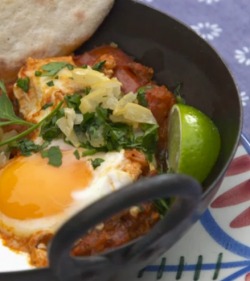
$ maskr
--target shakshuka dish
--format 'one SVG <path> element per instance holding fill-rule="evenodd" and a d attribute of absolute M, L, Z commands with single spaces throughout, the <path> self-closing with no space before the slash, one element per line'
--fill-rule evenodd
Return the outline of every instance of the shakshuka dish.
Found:
<path fill-rule="evenodd" d="M 1 83 L 0 110 L 1 139 L 0 144 L 0 235 L 4 245 L 13 250 L 28 253 L 31 264 L 36 267 L 48 266 L 47 253 L 47 246 L 54 234 L 61 225 L 79 211 L 101 198 L 143 177 L 151 177 L 161 173 L 172 172 L 167 165 L 168 130 L 170 111 L 177 101 L 175 95 L 164 86 L 159 86 L 153 79 L 153 69 L 136 62 L 113 43 L 93 50 L 78 56 L 58 57 L 43 59 L 28 58 L 26 64 L 19 70 L 17 82 L 13 85 Z M 153 202 L 146 202 L 123 211 L 93 228 L 73 246 L 72 256 L 90 256 L 120 246 L 146 234 L 161 218 L 168 209 L 170 199 L 160 199 Z"/>

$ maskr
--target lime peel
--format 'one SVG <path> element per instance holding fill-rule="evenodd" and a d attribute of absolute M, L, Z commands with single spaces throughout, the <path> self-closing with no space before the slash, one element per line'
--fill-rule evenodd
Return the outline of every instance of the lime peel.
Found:
<path fill-rule="evenodd" d="M 195 178 L 202 183 L 207 177 L 214 165 L 218 157 L 220 151 L 221 143 L 219 132 L 214 123 L 204 114 L 198 110 L 190 106 L 181 104 L 175 104 L 170 113 L 168 150 L 169 156 L 168 160 L 170 169 L 177 173 L 187 174 Z"/>

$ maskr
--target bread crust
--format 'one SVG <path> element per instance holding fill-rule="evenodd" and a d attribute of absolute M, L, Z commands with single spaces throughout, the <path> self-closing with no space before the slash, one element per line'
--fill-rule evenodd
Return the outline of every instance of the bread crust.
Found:
<path fill-rule="evenodd" d="M 1 0 L 1 7 L 0 20 L 2 28 L 0 35 L 0 78 L 7 82 L 12 82 L 16 79 L 18 71 L 24 65 L 27 58 L 31 57 L 40 59 L 50 57 L 69 55 L 91 37 L 102 22 L 113 6 L 114 0 L 28 0 L 24 1 L 8 0 Z"/>

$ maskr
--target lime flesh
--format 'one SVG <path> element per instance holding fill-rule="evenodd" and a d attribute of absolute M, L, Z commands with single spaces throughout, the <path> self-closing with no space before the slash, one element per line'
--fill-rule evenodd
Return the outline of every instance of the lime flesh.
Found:
<path fill-rule="evenodd" d="M 175 172 L 189 175 L 197 179 L 201 183 L 205 180 L 213 167 L 219 155 L 221 143 L 219 132 L 214 123 L 203 113 L 193 107 L 181 104 L 177 104 L 173 106 L 170 115 L 168 137 L 169 135 L 168 146 L 168 160 L 169 168 Z"/>

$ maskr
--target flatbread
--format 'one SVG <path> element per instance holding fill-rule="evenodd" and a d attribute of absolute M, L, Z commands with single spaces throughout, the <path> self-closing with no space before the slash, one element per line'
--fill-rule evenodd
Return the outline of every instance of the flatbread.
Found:
<path fill-rule="evenodd" d="M 11 0 L 1 0 L 1 4 L 0 21 L 1 25 L 0 38 L 0 78 L 7 82 L 11 82 L 15 80 L 18 72 L 28 57 L 39 58 L 44 58 L 58 56 L 64 56 L 70 54 L 84 42 L 89 39 L 99 26 L 109 12 L 115 0 L 27 0 L 23 1 Z"/>

